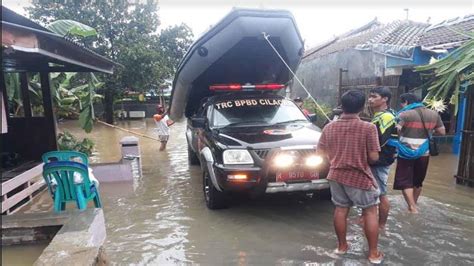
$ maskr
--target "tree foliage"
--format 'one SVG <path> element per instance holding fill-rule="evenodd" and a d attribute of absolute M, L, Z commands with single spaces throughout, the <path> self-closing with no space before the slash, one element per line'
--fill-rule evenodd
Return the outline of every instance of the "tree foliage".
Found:
<path fill-rule="evenodd" d="M 174 73 L 181 59 L 184 55 L 188 48 L 192 43 L 193 34 L 190 28 L 185 24 L 180 24 L 182 25 L 169 27 L 161 31 L 159 38 L 159 40 L 163 54 L 168 63 L 171 68 L 170 71 Z"/>
<path fill-rule="evenodd" d="M 30 18 L 44 25 L 48 25 L 58 20 L 73 20 L 92 27 L 98 32 L 97 36 L 84 37 L 80 40 L 86 47 L 119 63 L 121 67 L 116 68 L 113 75 L 100 75 L 104 81 L 106 103 L 110 108 L 105 107 L 111 117 L 112 97 L 125 89 L 131 89 L 137 91 L 143 91 L 160 85 L 164 80 L 172 77 L 178 61 L 183 57 L 184 53 L 191 42 L 192 36 L 191 30 L 186 25 L 174 26 L 166 29 L 159 33 L 158 28 L 160 24 L 158 13 L 157 1 L 144 1 L 106 0 L 100 1 L 52 1 L 38 0 L 33 2 L 32 8 L 28 8 Z"/>

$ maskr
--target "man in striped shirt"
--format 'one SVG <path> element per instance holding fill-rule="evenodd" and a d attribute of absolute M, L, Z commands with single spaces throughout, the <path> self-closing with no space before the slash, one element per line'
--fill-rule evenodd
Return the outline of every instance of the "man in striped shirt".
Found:
<path fill-rule="evenodd" d="M 426 131 L 430 134 L 445 135 L 445 128 L 439 115 L 436 111 L 421 106 L 419 107 L 399 113 L 399 121 L 397 126 L 400 138 L 399 141 L 404 145 L 414 150 L 418 149 L 428 138 Z M 418 213 L 416 204 L 422 190 L 422 184 L 425 178 L 429 161 L 429 150 L 424 155 L 417 159 L 410 159 L 398 158 L 394 184 L 394 190 L 401 190 L 408 206 L 409 213 Z M 412 104 L 421 103 L 417 96 L 411 93 L 404 93 L 400 97 L 402 107 Z"/>

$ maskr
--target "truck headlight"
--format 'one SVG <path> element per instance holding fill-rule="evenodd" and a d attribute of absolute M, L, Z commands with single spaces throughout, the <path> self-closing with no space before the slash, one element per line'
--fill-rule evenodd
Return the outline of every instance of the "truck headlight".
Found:
<path fill-rule="evenodd" d="M 323 158 L 321 156 L 315 155 L 311 155 L 305 159 L 305 165 L 308 167 L 313 167 L 313 168 L 318 166 L 323 162 Z"/>
<path fill-rule="evenodd" d="M 223 153 L 223 160 L 224 164 L 253 164 L 254 162 L 250 154 L 247 150 L 225 150 Z"/>
<path fill-rule="evenodd" d="M 273 160 L 274 166 L 280 168 L 286 168 L 294 164 L 295 163 L 295 159 L 293 155 L 285 153 L 281 153 L 277 155 L 276 155 Z"/>

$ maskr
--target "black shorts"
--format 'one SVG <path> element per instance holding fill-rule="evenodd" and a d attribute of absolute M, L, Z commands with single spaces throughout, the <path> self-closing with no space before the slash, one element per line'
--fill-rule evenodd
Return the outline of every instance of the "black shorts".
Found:
<path fill-rule="evenodd" d="M 428 166 L 429 162 L 429 156 L 423 156 L 414 160 L 410 160 L 399 158 L 397 160 L 397 165 L 395 175 L 394 186 L 394 190 L 401 190 L 414 187 L 417 188 L 422 187 L 422 184 L 426 176 Z"/>

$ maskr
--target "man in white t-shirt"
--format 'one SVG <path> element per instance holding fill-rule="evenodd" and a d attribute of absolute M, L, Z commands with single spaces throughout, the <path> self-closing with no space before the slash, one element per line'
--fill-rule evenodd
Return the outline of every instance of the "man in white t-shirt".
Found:
<path fill-rule="evenodd" d="M 153 116 L 153 118 L 157 127 L 158 135 L 161 145 L 159 150 L 162 151 L 166 149 L 166 145 L 168 141 L 170 133 L 170 128 L 168 127 L 175 123 L 169 118 L 164 109 L 161 105 L 158 105 L 157 112 L 158 113 Z"/>

